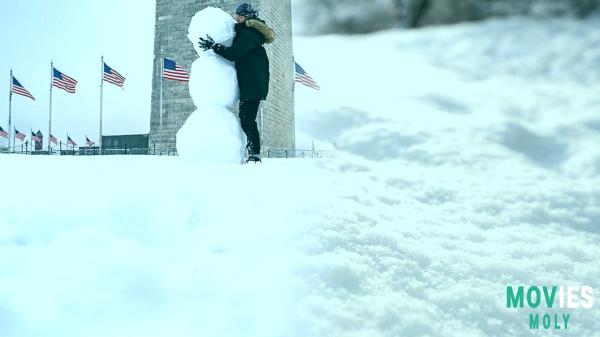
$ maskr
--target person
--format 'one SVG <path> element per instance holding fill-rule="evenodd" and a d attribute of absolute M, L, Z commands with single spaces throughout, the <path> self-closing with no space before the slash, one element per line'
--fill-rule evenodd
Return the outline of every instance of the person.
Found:
<path fill-rule="evenodd" d="M 269 68 L 269 60 L 264 45 L 274 42 L 274 31 L 267 25 L 265 21 L 258 18 L 258 13 L 249 3 L 242 3 L 237 7 L 235 17 L 236 22 L 235 27 L 236 35 L 230 48 L 217 43 L 208 35 L 206 39 L 200 37 L 199 44 L 200 48 L 204 50 L 212 49 L 217 54 L 235 63 L 240 95 L 239 110 L 240 124 L 247 138 L 248 162 L 260 162 L 260 152 L 261 148 L 260 137 L 256 121 L 260 101 L 265 100 L 268 94 L 270 73 Z"/>

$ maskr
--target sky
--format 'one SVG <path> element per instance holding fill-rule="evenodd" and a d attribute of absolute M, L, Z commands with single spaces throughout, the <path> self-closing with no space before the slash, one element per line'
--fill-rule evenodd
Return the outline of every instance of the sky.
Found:
<path fill-rule="evenodd" d="M 13 95 L 12 106 L 13 125 L 20 131 L 29 135 L 30 129 L 41 130 L 44 135 L 48 133 L 50 74 L 50 64 L 52 60 L 57 69 L 78 81 L 76 94 L 69 94 L 62 90 L 54 88 L 53 93 L 52 124 L 53 134 L 65 143 L 67 133 L 81 145 L 87 134 L 94 141 L 98 140 L 99 130 L 101 55 L 108 65 L 126 77 L 124 90 L 106 82 L 104 88 L 103 135 L 148 133 L 149 127 L 153 53 L 155 2 L 146 0 L 105 0 L 99 1 L 55 0 L 51 1 L 39 0 L 18 1 L 0 0 L 0 44 L 2 48 L 0 55 L 0 78 L 4 78 L 4 86 L 0 85 L 0 126 L 8 130 L 10 70 L 22 85 L 34 95 L 35 102 L 23 96 Z"/>

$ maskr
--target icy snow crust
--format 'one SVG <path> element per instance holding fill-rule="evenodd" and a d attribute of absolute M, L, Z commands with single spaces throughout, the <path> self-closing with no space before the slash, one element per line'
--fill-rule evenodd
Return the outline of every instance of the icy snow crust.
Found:
<path fill-rule="evenodd" d="M 318 149 L 335 142 L 340 149 L 336 159 L 304 160 L 267 160 L 260 166 L 194 164 L 180 157 L 104 157 L 92 158 L 1 156 L 5 196 L 0 204 L 0 337 L 205 336 L 391 337 L 404 336 L 484 337 L 563 336 L 564 330 L 532 333 L 528 328 L 528 310 L 506 310 L 505 285 L 588 285 L 600 290 L 600 103 L 598 97 L 600 50 L 600 21 L 535 21 L 512 19 L 407 32 L 393 31 L 361 37 L 328 37 L 295 39 L 295 57 L 324 89 L 318 93 L 302 87 L 296 89 L 298 135 L 305 140 L 315 139 Z M 568 336 L 599 337 L 600 304 L 596 293 L 594 310 L 571 310 Z M 343 80 L 351 68 L 365 85 Z M 32 198 L 32 191 L 40 191 L 40 197 Z"/>
<path fill-rule="evenodd" d="M 231 46 L 235 33 L 233 20 L 227 13 L 220 9 L 212 7 L 208 7 L 198 12 L 192 19 L 188 31 L 188 38 L 193 45 L 200 58 L 193 62 L 189 86 L 190 94 L 197 109 L 188 119 L 177 134 L 177 149 L 180 156 L 188 161 L 219 164 L 228 163 L 241 163 L 244 155 L 243 136 L 239 123 L 232 111 L 239 94 L 235 67 L 232 63 L 217 55 L 212 50 L 202 51 L 198 46 L 198 39 L 210 35 L 216 42 L 227 46 Z"/>

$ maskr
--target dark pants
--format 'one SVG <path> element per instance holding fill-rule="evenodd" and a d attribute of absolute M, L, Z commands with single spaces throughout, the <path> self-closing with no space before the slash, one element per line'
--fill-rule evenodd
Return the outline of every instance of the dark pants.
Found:
<path fill-rule="evenodd" d="M 239 108 L 239 114 L 241 126 L 247 138 L 247 147 L 250 154 L 260 154 L 260 137 L 256 121 L 257 114 L 260 103 L 260 99 L 255 99 L 253 100 L 246 100 L 240 101 Z"/>

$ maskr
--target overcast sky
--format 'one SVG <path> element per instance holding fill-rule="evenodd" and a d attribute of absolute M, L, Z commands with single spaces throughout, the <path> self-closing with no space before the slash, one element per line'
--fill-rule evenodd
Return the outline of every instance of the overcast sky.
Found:
<path fill-rule="evenodd" d="M 86 134 L 95 142 L 98 137 L 99 115 L 100 58 L 103 53 L 106 63 L 126 77 L 125 90 L 108 83 L 104 84 L 104 134 L 119 134 L 148 133 L 149 125 L 153 51 L 155 2 L 150 0 L 26 0 L 0 0 L 1 7 L 0 14 L 0 84 L 0 124 L 1 128 L 8 129 L 9 71 L 13 68 L 13 75 L 36 97 L 35 101 L 13 94 L 12 107 L 13 126 L 29 135 L 30 129 L 39 130 L 46 136 L 48 129 L 50 70 L 51 59 L 57 69 L 79 81 L 76 94 L 69 94 L 54 87 L 53 94 L 52 130 L 55 135 L 65 143 L 67 131 L 81 145 Z"/>

